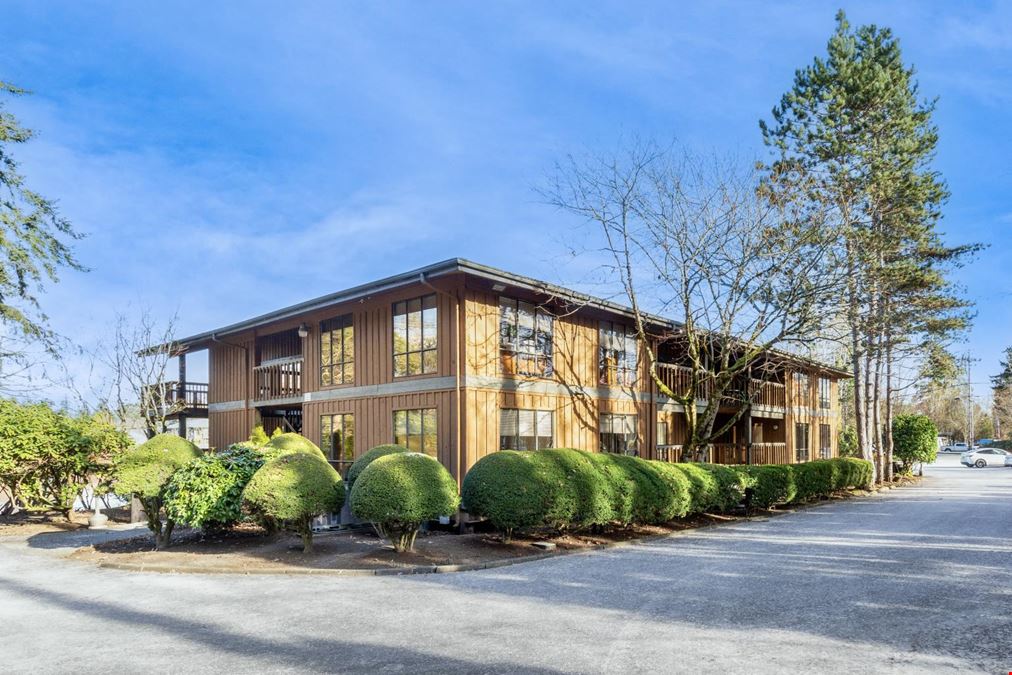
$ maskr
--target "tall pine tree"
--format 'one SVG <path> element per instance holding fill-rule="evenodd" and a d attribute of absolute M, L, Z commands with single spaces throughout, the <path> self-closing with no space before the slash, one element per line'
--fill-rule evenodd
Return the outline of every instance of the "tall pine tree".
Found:
<path fill-rule="evenodd" d="M 759 121 L 765 143 L 776 152 L 770 170 L 796 177 L 792 189 L 805 191 L 814 204 L 831 214 L 838 240 L 836 263 L 848 270 L 839 298 L 840 314 L 846 329 L 853 383 L 855 419 L 860 455 L 875 462 L 878 481 L 890 478 L 892 402 L 897 387 L 895 363 L 924 354 L 929 343 L 942 344 L 969 322 L 968 305 L 958 297 L 946 273 L 976 247 L 946 247 L 936 229 L 948 191 L 932 164 L 939 134 L 930 120 L 935 102 L 920 99 L 913 69 L 904 65 L 899 45 L 889 29 L 870 25 L 852 29 L 841 10 L 825 56 L 796 72 L 793 86 L 772 111 L 772 122 Z"/>

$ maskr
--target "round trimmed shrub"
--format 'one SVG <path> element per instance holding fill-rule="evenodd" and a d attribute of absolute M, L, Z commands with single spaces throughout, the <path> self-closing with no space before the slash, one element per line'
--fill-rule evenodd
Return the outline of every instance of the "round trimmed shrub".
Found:
<path fill-rule="evenodd" d="M 384 444 L 375 446 L 356 459 L 348 469 L 346 478 L 349 492 L 353 489 L 355 482 L 364 469 L 375 460 L 381 457 L 396 453 L 405 453 L 410 451 L 403 446 L 392 444 Z"/>
<path fill-rule="evenodd" d="M 481 518 L 486 518 L 503 536 L 504 541 L 510 542 L 515 530 L 545 525 L 559 482 L 550 480 L 545 475 L 545 463 L 534 460 L 531 453 L 505 450 L 488 454 L 473 465 L 464 477 L 461 494 L 463 507 L 469 514 Z"/>
<path fill-rule="evenodd" d="M 791 465 L 796 485 L 796 501 L 803 502 L 816 498 L 830 495 L 834 490 L 834 463 L 830 460 L 815 460 L 807 462 Z"/>
<path fill-rule="evenodd" d="M 359 474 L 351 495 L 351 510 L 357 517 L 372 522 L 380 534 L 391 542 L 397 552 L 411 551 L 421 523 L 443 516 L 448 516 L 458 509 L 460 499 L 455 480 L 439 461 L 425 454 L 409 452 L 397 452 L 375 459 Z"/>
<path fill-rule="evenodd" d="M 596 463 L 593 454 L 571 448 L 542 449 L 529 454 L 531 459 L 540 470 L 539 474 L 548 487 L 555 486 L 554 498 L 550 502 L 543 518 L 544 524 L 560 529 L 585 527 L 606 524 L 616 519 L 614 512 L 614 499 L 609 482 Z"/>
<path fill-rule="evenodd" d="M 156 436 L 142 444 L 124 452 L 118 460 L 115 471 L 114 490 L 120 494 L 133 494 L 141 503 L 145 511 L 149 529 L 153 532 L 157 549 L 168 546 L 174 524 L 173 519 L 167 515 L 164 524 L 161 517 L 163 492 L 167 483 L 174 473 L 200 455 L 199 449 L 191 442 L 175 434 L 164 433 Z"/>
<path fill-rule="evenodd" d="M 302 537 L 304 553 L 312 550 L 311 520 L 319 515 L 340 511 L 345 499 L 344 484 L 340 476 L 326 460 L 308 452 L 292 451 L 264 464 L 253 476 L 242 492 L 242 500 L 244 508 L 270 527 L 280 526 L 295 532 Z"/>
<path fill-rule="evenodd" d="M 265 463 L 262 454 L 247 443 L 238 443 L 219 453 L 202 455 L 175 472 L 166 485 L 163 498 L 165 511 L 173 520 L 195 527 L 210 529 L 230 526 L 242 520 L 242 492 L 252 477 Z"/>
<path fill-rule="evenodd" d="M 319 447 L 300 434 L 290 432 L 274 436 L 261 450 L 267 462 L 288 454 L 298 452 L 311 454 L 325 461 L 326 457 Z"/>

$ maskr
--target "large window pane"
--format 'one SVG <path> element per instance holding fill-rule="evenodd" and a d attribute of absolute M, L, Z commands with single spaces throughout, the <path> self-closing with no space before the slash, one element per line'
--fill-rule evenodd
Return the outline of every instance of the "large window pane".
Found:
<path fill-rule="evenodd" d="M 532 303 L 501 297 L 499 302 L 500 306 L 500 350 L 503 373 L 547 377 L 553 374 L 553 335 L 554 317 L 542 308 L 536 306 Z"/>
<path fill-rule="evenodd" d="M 327 458 L 331 463 L 343 476 L 354 460 L 354 419 L 352 414 L 322 415 L 320 419 L 321 429 L 322 449 Z"/>
<path fill-rule="evenodd" d="M 436 409 L 395 410 L 393 423 L 394 429 L 394 442 L 414 452 L 422 452 L 436 458 L 438 451 L 437 418 Z"/>
<path fill-rule="evenodd" d="M 553 446 L 553 411 L 506 409 L 500 409 L 500 449 L 523 450 L 533 450 L 549 448 Z"/>
<path fill-rule="evenodd" d="M 437 350 L 438 320 L 435 294 L 393 304 L 393 332 L 394 376 L 403 376 L 435 373 L 438 368 Z"/>
<path fill-rule="evenodd" d="M 639 454 L 638 443 L 637 416 L 606 413 L 601 413 L 599 422 L 600 446 L 602 452 L 625 454 L 635 456 Z"/>
<path fill-rule="evenodd" d="M 630 386 L 635 383 L 638 357 L 637 341 L 635 331 L 630 327 L 608 321 L 601 321 L 599 327 L 599 355 L 600 383 L 606 385 L 617 385 Z"/>
<path fill-rule="evenodd" d="M 321 382 L 324 386 L 354 383 L 354 334 L 351 314 L 320 322 L 320 348 Z"/>

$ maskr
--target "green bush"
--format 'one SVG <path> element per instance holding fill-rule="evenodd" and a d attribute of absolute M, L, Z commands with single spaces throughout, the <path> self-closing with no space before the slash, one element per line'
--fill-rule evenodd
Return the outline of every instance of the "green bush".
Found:
<path fill-rule="evenodd" d="M 102 414 L 74 416 L 54 410 L 47 404 L 24 404 L 4 399 L 0 404 L 0 485 L 9 490 L 16 506 L 32 511 L 59 510 L 68 520 L 78 495 L 91 480 L 104 481 L 110 462 L 133 444 L 128 437 L 118 430 Z"/>
<path fill-rule="evenodd" d="M 534 460 L 531 453 L 506 450 L 488 454 L 473 465 L 464 478 L 461 491 L 463 507 L 470 515 L 486 519 L 503 534 L 504 540 L 508 542 L 515 531 L 544 525 L 558 484 L 544 477 L 545 465 Z"/>
<path fill-rule="evenodd" d="M 248 443 L 249 443 L 256 447 L 261 447 L 265 445 L 269 442 L 269 439 L 262 424 L 254 426 L 249 436 Z"/>
<path fill-rule="evenodd" d="M 815 460 L 793 465 L 793 473 L 795 478 L 796 492 L 796 501 L 803 502 L 816 498 L 828 496 L 837 489 L 836 486 L 839 479 L 834 480 L 834 474 L 839 471 L 839 464 L 831 460 Z"/>
<path fill-rule="evenodd" d="M 319 447 L 300 434 L 290 432 L 275 435 L 264 445 L 262 450 L 265 460 L 270 461 L 285 455 L 298 452 L 311 454 L 326 462 L 326 457 Z"/>
<path fill-rule="evenodd" d="M 789 504 L 796 499 L 796 490 L 792 468 L 788 465 L 752 465 L 746 466 L 734 467 L 739 471 L 743 472 L 750 476 L 752 483 L 748 491 L 748 505 L 750 509 L 769 509 L 779 505 Z"/>
<path fill-rule="evenodd" d="M 712 472 L 706 470 L 703 465 L 690 463 L 671 464 L 676 470 L 682 473 L 689 483 L 689 513 L 700 513 L 715 510 L 722 501 L 719 494 L 719 487 L 716 479 Z"/>
<path fill-rule="evenodd" d="M 226 451 L 200 456 L 174 473 L 165 487 L 163 500 L 166 514 L 175 521 L 184 523 L 192 527 L 209 528 L 223 528 L 234 524 L 242 519 L 242 492 L 252 477 L 264 464 L 264 458 L 258 449 L 251 448 L 249 443 L 232 444 Z"/>
<path fill-rule="evenodd" d="M 302 536 L 304 553 L 312 550 L 311 520 L 318 516 L 339 511 L 343 505 L 345 497 L 344 484 L 340 476 L 327 461 L 313 454 L 301 451 L 294 451 L 267 462 L 252 477 L 242 493 L 242 502 L 245 509 L 269 527 L 281 526 Z"/>
<path fill-rule="evenodd" d="M 372 522 L 381 535 L 391 541 L 397 552 L 411 551 L 418 531 L 424 522 L 453 514 L 460 504 L 456 481 L 439 461 L 422 453 L 404 453 L 396 452 L 379 458 L 368 465 L 358 477 L 351 495 L 351 508 L 356 517 Z"/>
<path fill-rule="evenodd" d="M 902 464 L 902 473 L 911 473 L 914 463 L 933 463 L 937 457 L 938 446 L 937 437 L 937 428 L 932 420 L 928 416 L 912 414 L 914 415 L 898 415 L 894 418 L 892 426 L 892 437 L 894 445 L 894 455 Z"/>
<path fill-rule="evenodd" d="M 712 475 L 716 483 L 716 494 L 710 510 L 719 513 L 729 513 L 736 509 L 745 499 L 746 490 L 751 487 L 753 482 L 750 475 L 737 471 L 733 466 L 716 464 L 700 464 L 701 467 Z"/>
<path fill-rule="evenodd" d="M 395 453 L 409 452 L 408 449 L 402 446 L 391 444 L 386 444 L 373 447 L 356 459 L 348 469 L 346 477 L 349 492 L 351 491 L 357 478 L 368 465 L 380 457 Z"/>
<path fill-rule="evenodd" d="M 624 455 L 601 453 L 584 453 L 592 459 L 605 479 L 606 493 L 612 506 L 610 517 L 603 522 L 612 521 L 625 525 L 634 524 L 659 524 L 684 515 L 688 512 L 690 488 L 687 480 L 679 470 L 666 468 L 665 464 Z"/>
<path fill-rule="evenodd" d="M 850 457 L 832 459 L 841 469 L 841 483 L 843 488 L 848 488 L 867 489 L 871 487 L 873 476 L 873 466 L 870 461 L 862 459 Z"/>
<path fill-rule="evenodd" d="M 167 515 L 163 524 L 161 516 L 165 486 L 174 473 L 200 455 L 199 449 L 189 441 L 174 434 L 165 433 L 156 436 L 142 444 L 123 453 L 116 464 L 113 488 L 118 494 L 131 494 L 139 500 L 143 506 L 148 520 L 148 526 L 155 538 L 156 548 L 163 548 L 169 544 L 174 523 L 173 519 Z"/>

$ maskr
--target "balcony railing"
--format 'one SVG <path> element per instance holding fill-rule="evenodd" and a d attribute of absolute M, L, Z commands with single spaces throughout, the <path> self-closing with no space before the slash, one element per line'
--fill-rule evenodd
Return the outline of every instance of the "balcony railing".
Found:
<path fill-rule="evenodd" d="M 195 382 L 165 381 L 144 386 L 143 400 L 149 407 L 158 409 L 158 413 L 171 416 L 183 413 L 206 412 L 208 405 L 208 384 Z"/>
<path fill-rule="evenodd" d="M 781 408 L 786 407 L 786 386 L 781 383 L 749 378 L 749 394 L 753 405 Z M 687 391 L 692 384 L 693 368 L 671 364 L 657 364 L 657 370 L 659 378 L 664 385 L 674 392 L 679 393 Z M 695 395 L 698 400 L 709 400 L 713 392 L 713 382 L 712 377 L 703 377 L 696 382 Z M 739 389 L 729 389 L 723 398 L 723 402 L 732 405 L 739 404 L 746 398 Z"/>
<path fill-rule="evenodd" d="M 725 443 L 714 443 L 707 447 L 701 459 L 705 462 L 720 464 L 745 464 L 748 458 L 747 448 L 745 444 Z M 752 443 L 751 464 L 791 463 L 787 452 L 786 443 L 780 442 Z M 659 461 L 676 462 L 680 461 L 683 445 L 657 445 L 656 452 L 656 457 Z"/>
<path fill-rule="evenodd" d="M 292 357 L 290 358 L 273 360 L 269 363 L 259 365 L 253 368 L 254 383 L 254 401 L 261 401 L 302 396 L 302 375 L 303 357 Z"/>

